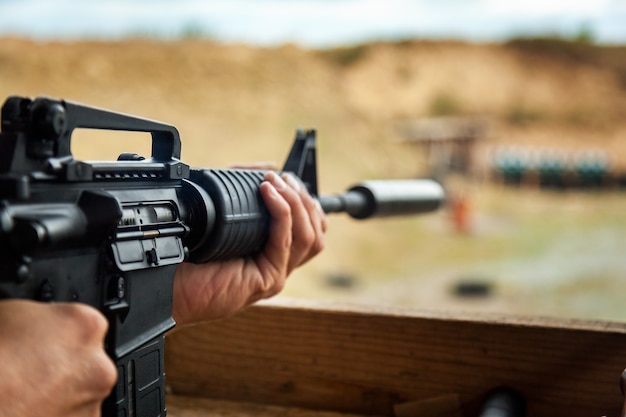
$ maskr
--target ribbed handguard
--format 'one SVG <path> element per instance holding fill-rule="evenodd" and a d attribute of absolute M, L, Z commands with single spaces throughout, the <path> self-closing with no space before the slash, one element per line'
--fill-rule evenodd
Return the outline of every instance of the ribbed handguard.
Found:
<path fill-rule="evenodd" d="M 190 180 L 204 189 L 212 201 L 215 210 L 214 223 L 207 226 L 208 236 L 204 244 L 197 247 L 190 252 L 189 260 L 196 263 L 202 263 L 215 260 L 230 259 L 255 253 L 261 250 L 267 240 L 269 229 L 269 214 L 262 200 L 259 190 L 265 171 L 253 170 L 223 169 L 193 169 L 190 176 Z M 196 213 L 196 218 L 203 213 Z"/>

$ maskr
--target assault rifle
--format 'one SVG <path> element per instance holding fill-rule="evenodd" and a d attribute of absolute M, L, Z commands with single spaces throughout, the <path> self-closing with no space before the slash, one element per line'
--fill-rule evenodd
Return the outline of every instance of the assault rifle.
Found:
<path fill-rule="evenodd" d="M 165 417 L 164 333 L 175 325 L 172 315 L 172 285 L 177 265 L 184 261 L 200 263 L 252 255 L 262 249 L 268 237 L 269 217 L 259 192 L 264 170 L 192 168 L 180 161 L 181 143 L 177 129 L 171 125 L 66 101 L 43 98 L 8 97 L 2 108 L 2 130 L 0 140 L 0 298 L 20 298 L 44 301 L 77 301 L 97 307 L 110 322 L 104 348 L 118 367 L 118 383 L 103 406 L 102 416 Z M 318 197 L 314 130 L 299 130 L 283 170 L 296 174 L 326 212 L 346 212 L 357 219 L 427 212 L 437 209 L 443 201 L 443 190 L 437 183 L 427 180 L 371 181 L 355 186 L 343 194 Z M 122 153 L 117 161 L 82 161 L 74 158 L 70 148 L 72 132 L 77 128 L 148 132 L 153 139 L 150 159 L 133 153 Z"/>

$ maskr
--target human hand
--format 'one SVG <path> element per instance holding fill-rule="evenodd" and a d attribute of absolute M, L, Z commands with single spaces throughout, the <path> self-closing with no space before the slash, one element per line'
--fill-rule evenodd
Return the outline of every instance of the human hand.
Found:
<path fill-rule="evenodd" d="M 65 417 L 89 417 L 100 416 L 102 402 L 109 394 L 117 379 L 116 367 L 103 350 L 104 337 L 108 326 L 106 319 L 96 309 L 80 303 L 62 303 L 50 304 L 21 300 L 0 300 L 0 360 L 3 364 L 0 373 L 0 417 L 39 417 L 43 415 Z"/>
<path fill-rule="evenodd" d="M 303 264 L 321 251 L 324 246 L 324 235 L 327 225 L 326 217 L 318 202 L 312 198 L 300 182 L 290 174 L 280 176 L 272 171 L 268 171 L 259 189 L 271 217 L 269 238 L 263 251 L 254 257 L 201 264 L 184 263 L 178 266 L 174 282 L 173 317 L 180 324 L 184 324 L 228 316 L 261 299 L 268 298 L 278 293 L 283 287 L 289 274 L 297 267 Z"/>

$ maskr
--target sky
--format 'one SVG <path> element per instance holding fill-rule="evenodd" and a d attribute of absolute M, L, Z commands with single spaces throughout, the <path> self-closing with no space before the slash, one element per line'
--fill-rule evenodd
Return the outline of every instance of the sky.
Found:
<path fill-rule="evenodd" d="M 130 36 L 149 36 L 171 38 L 187 35 L 202 35 L 226 42 L 242 42 L 267 46 L 292 43 L 310 47 L 329 47 L 353 44 L 378 39 L 426 38 L 431 39 L 463 39 L 471 41 L 500 41 L 519 36 L 553 35 L 572 37 L 586 30 L 599 43 L 626 44 L 626 0 L 524 0 L 519 2 L 502 0 L 231 0 L 227 1 L 193 0 L 0 0 L 0 36 L 25 36 L 41 40 L 93 38 L 100 39 L 117 39 Z"/>

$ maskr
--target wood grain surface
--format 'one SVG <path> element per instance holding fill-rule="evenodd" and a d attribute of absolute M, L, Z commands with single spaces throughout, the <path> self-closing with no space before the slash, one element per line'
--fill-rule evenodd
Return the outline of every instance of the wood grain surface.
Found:
<path fill-rule="evenodd" d="M 619 387 L 620 376 L 626 364 L 626 326 L 616 323 L 495 316 L 453 317 L 426 312 L 381 310 L 282 301 L 256 306 L 230 319 L 176 331 L 167 337 L 166 364 L 168 386 L 174 394 L 237 401 L 349 413 L 393 416 L 399 405 L 431 400 L 443 396 L 454 396 L 459 399 L 463 415 L 476 416 L 487 392 L 498 386 L 512 387 L 526 397 L 529 416 L 618 416 L 623 401 Z"/>
<path fill-rule="evenodd" d="M 286 407 L 210 399 L 204 398 L 171 395 L 167 397 L 168 417 L 361 417 L 365 414 L 352 414 L 340 413 L 329 411 L 314 411 L 306 409 L 294 407 Z"/>

